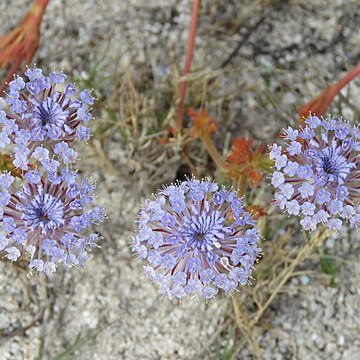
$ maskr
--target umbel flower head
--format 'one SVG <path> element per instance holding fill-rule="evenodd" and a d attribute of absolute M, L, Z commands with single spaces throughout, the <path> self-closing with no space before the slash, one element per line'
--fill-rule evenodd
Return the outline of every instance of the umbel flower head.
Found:
<path fill-rule="evenodd" d="M 246 284 L 252 272 L 254 263 L 260 251 L 258 247 L 259 235 L 255 227 L 255 223 L 250 213 L 245 210 L 243 201 L 237 197 L 236 193 L 225 189 L 219 189 L 217 184 L 206 181 L 199 181 L 194 179 L 176 185 L 172 185 L 161 191 L 153 201 L 146 201 L 140 213 L 139 223 L 140 227 L 138 235 L 134 239 L 133 250 L 139 254 L 140 258 L 148 260 L 149 265 L 143 267 L 146 274 L 160 289 L 160 293 L 170 298 L 176 297 L 181 298 L 187 295 L 198 296 L 205 298 L 213 298 L 219 290 L 228 293 L 240 285 Z"/>
<path fill-rule="evenodd" d="M 351 228 L 359 226 L 360 222 L 359 196 L 360 192 L 360 133 L 358 129 L 341 120 L 332 118 L 321 119 L 316 116 L 310 116 L 305 122 L 306 126 L 297 130 L 290 127 L 285 131 L 284 137 L 286 144 L 283 148 L 275 143 L 271 149 L 270 158 L 275 160 L 276 171 L 272 174 L 272 184 L 277 190 L 275 201 L 280 208 L 287 211 L 289 215 L 296 215 L 301 217 L 301 224 L 304 230 L 315 230 L 318 225 L 324 224 L 330 229 L 339 230 L 344 221 L 349 221 Z"/>
<path fill-rule="evenodd" d="M 19 180 L 7 173 L 0 174 L 0 251 L 8 260 L 15 261 L 26 258 L 30 260 L 29 269 L 44 272 L 48 275 L 55 271 L 58 265 L 62 263 L 67 266 L 81 266 L 89 256 L 87 249 L 95 246 L 99 235 L 85 231 L 94 223 L 102 222 L 104 218 L 103 209 L 97 207 L 85 210 L 92 201 L 92 194 L 95 189 L 95 185 L 89 183 L 85 178 L 80 185 L 77 181 L 77 175 L 74 171 L 64 169 L 59 180 L 56 184 L 50 181 L 35 170 L 30 171 L 25 174 L 20 187 L 15 188 Z"/>
<path fill-rule="evenodd" d="M 66 165 L 70 165 L 76 161 L 77 153 L 68 145 L 75 140 L 89 140 L 91 131 L 84 125 L 92 118 L 88 108 L 95 102 L 87 89 L 79 93 L 79 98 L 74 97 L 77 91 L 74 85 L 70 83 L 65 85 L 66 74 L 52 72 L 48 77 L 42 74 L 42 70 L 35 67 L 28 68 L 25 74 L 28 78 L 26 82 L 20 77 L 15 78 L 9 85 L 9 92 L 5 100 L 5 106 L 0 111 L 0 149 L 9 149 L 14 157 L 14 166 L 23 170 L 28 170 L 30 162 L 36 161 L 41 163 L 46 172 L 55 172 L 60 162 Z"/>

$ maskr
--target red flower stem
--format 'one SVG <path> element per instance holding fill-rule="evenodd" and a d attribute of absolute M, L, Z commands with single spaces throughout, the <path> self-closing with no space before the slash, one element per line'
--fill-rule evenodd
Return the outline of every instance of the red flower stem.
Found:
<path fill-rule="evenodd" d="M 40 25 L 47 6 L 50 0 L 36 0 L 33 4 L 29 11 L 22 20 L 19 24 L 16 29 L 6 36 L 10 39 L 12 43 L 17 41 L 21 42 L 23 40 L 24 34 L 28 33 L 32 34 L 34 30 L 32 29 L 38 29 Z M 10 63 L 10 67 L 7 73 L 3 82 L 0 86 L 0 94 L 1 96 L 6 89 L 9 83 L 13 78 L 17 71 L 19 70 L 22 63 L 25 60 L 26 63 L 30 63 L 37 49 L 37 46 L 32 47 L 29 44 L 27 47 L 21 48 L 22 44 L 19 44 L 18 55 L 13 57 L 13 58 L 5 63 L 5 67 Z M 23 26 L 23 30 L 18 30 Z M 25 54 L 22 53 L 23 50 Z"/>
<path fill-rule="evenodd" d="M 193 0 L 193 3 L 191 19 L 189 33 L 187 45 L 187 50 L 184 68 L 183 71 L 183 77 L 185 77 L 190 71 L 194 53 L 196 32 L 197 31 L 199 14 L 200 10 L 201 0 Z M 179 93 L 179 99 L 176 110 L 175 117 L 175 132 L 178 133 L 182 131 L 183 125 L 184 110 L 185 100 L 187 88 L 187 83 L 186 79 L 183 79 L 180 84 Z"/>
<path fill-rule="evenodd" d="M 44 13 L 49 2 L 49 0 L 36 0 L 36 1 L 28 13 L 34 15 L 35 24 L 40 25 Z"/>
<path fill-rule="evenodd" d="M 341 78 L 337 84 L 338 91 L 339 90 L 341 89 L 346 85 L 354 78 L 359 75 L 360 75 L 360 63 L 357 65 L 352 69 L 342 78 Z"/>
<path fill-rule="evenodd" d="M 309 102 L 299 108 L 298 112 L 300 116 L 304 117 L 308 116 L 310 112 L 314 113 L 319 116 L 323 115 L 323 114 L 330 105 L 335 97 L 341 90 L 344 87 L 352 80 L 356 77 L 360 75 L 360 63 L 352 69 L 342 78 L 337 82 L 331 85 L 324 90 L 315 98 Z M 303 118 L 300 120 L 303 121 Z"/>

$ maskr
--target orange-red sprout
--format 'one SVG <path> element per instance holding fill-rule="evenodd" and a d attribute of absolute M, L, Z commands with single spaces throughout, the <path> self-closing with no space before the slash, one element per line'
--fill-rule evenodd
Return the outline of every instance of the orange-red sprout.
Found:
<path fill-rule="evenodd" d="M 205 133 L 212 134 L 216 132 L 217 130 L 217 125 L 214 118 L 209 115 L 205 110 L 195 111 L 194 109 L 190 108 L 188 110 L 188 114 L 192 120 L 193 122 L 193 126 L 191 129 L 191 135 L 194 137 L 202 137 Z"/>
<path fill-rule="evenodd" d="M 4 69 L 9 68 L 3 83 L 0 87 L 0 96 L 7 87 L 7 82 L 11 81 L 15 73 L 19 70 L 22 65 L 30 64 L 34 55 L 39 47 L 40 27 L 43 15 L 48 4 L 49 0 L 36 0 L 32 7 L 23 19 L 14 30 L 0 38 L 0 68 Z"/>
<path fill-rule="evenodd" d="M 306 117 L 308 117 L 310 113 L 320 116 L 323 115 L 331 104 L 334 98 L 341 90 L 341 89 L 357 76 L 360 75 L 360 63 L 352 69 L 342 78 L 337 82 L 328 87 L 324 90 L 316 97 L 311 101 L 302 106 L 298 109 L 298 113 L 301 117 L 301 123 L 303 123 Z"/>
<path fill-rule="evenodd" d="M 264 145 L 261 144 L 253 151 L 253 139 L 248 140 L 244 137 L 234 139 L 232 148 L 226 159 L 226 163 L 230 176 L 237 180 L 241 176 L 245 176 L 245 178 L 249 179 L 251 184 L 255 186 L 259 185 L 262 179 L 262 174 L 261 170 L 264 169 L 264 165 L 270 166 L 269 159 L 264 154 Z"/>

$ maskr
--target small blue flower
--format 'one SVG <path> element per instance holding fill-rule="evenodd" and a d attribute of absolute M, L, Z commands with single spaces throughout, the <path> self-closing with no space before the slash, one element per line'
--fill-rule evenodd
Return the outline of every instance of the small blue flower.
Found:
<path fill-rule="evenodd" d="M 194 179 L 175 185 L 171 185 L 160 192 L 158 197 L 152 201 L 146 201 L 140 213 L 139 224 L 139 234 L 134 238 L 133 250 L 143 259 L 147 259 L 149 265 L 145 266 L 146 276 L 159 286 L 160 293 L 170 298 L 176 297 L 180 298 L 187 295 L 211 298 L 220 290 L 228 293 L 239 285 L 246 284 L 252 272 L 252 267 L 260 251 L 258 247 L 259 235 L 254 227 L 255 223 L 244 207 L 244 202 L 237 198 L 236 193 L 223 189 L 219 190 L 217 185 L 208 181 L 199 181 Z"/>
<path fill-rule="evenodd" d="M 64 83 L 67 78 L 67 75 L 62 72 L 60 73 L 52 72 L 54 73 L 50 73 L 49 77 L 51 82 L 53 82 L 55 84 L 60 84 Z"/>
<path fill-rule="evenodd" d="M 292 141 L 288 147 L 286 149 L 291 156 L 293 156 L 301 153 L 302 148 L 301 147 L 301 143 L 296 141 Z"/>
<path fill-rule="evenodd" d="M 44 272 L 49 275 L 56 270 L 57 266 L 61 263 L 67 266 L 81 266 L 88 257 L 88 248 L 93 247 L 98 236 L 94 234 L 86 235 L 85 230 L 90 228 L 95 223 L 99 223 L 104 220 L 103 209 L 96 207 L 85 211 L 85 206 L 93 201 L 92 193 L 95 189 L 94 185 L 84 181 L 78 186 L 76 173 L 70 170 L 63 170 L 62 175 L 59 175 L 59 184 L 52 182 L 38 171 L 33 170 L 25 173 L 24 178 L 15 180 L 9 173 L 5 173 L 0 176 L 0 208 L 2 216 L 0 227 L 0 249 L 7 253 L 6 257 L 12 261 L 17 261 L 23 254 L 31 258 L 29 268 Z M 78 188 L 76 194 L 72 191 L 74 187 Z"/>
<path fill-rule="evenodd" d="M 43 75 L 42 69 L 35 68 L 28 68 L 25 74 L 28 79 L 27 83 L 20 77 L 15 78 L 9 85 L 9 92 L 6 98 L 7 107 L 0 110 L 0 149 L 7 149 L 14 157 L 14 166 L 18 167 L 23 170 L 28 170 L 28 164 L 38 160 L 44 166 L 43 162 L 54 156 L 67 166 L 76 161 L 77 153 L 69 145 L 76 140 L 90 140 L 90 130 L 85 125 L 91 118 L 89 107 L 95 102 L 88 89 L 80 92 L 79 99 L 73 98 L 77 91 L 73 84 L 66 84 L 65 90 L 61 90 L 58 84 L 63 84 L 67 78 L 64 73 L 52 73 L 47 77 Z M 45 156 L 39 156 L 39 148 L 49 151 Z M 59 144 L 68 147 L 59 154 L 58 149 Z M 26 147 L 27 151 L 23 152 Z"/>
<path fill-rule="evenodd" d="M 274 143 L 271 147 L 271 149 L 269 155 L 269 156 L 271 160 L 275 160 L 277 157 L 281 156 L 282 152 L 282 147 Z"/>
<path fill-rule="evenodd" d="M 289 126 L 285 132 L 285 137 L 283 137 L 287 140 L 290 140 L 295 141 L 298 137 L 298 132 L 299 134 L 298 130 L 295 130 Z"/>
<path fill-rule="evenodd" d="M 273 174 L 271 183 L 275 188 L 279 188 L 285 181 L 285 177 L 284 177 L 283 173 L 279 172 L 280 171 L 275 171 Z"/>
<path fill-rule="evenodd" d="M 287 210 L 289 215 L 298 215 L 300 212 L 300 207 L 299 202 L 295 200 L 292 200 L 287 202 L 286 207 Z"/>
<path fill-rule="evenodd" d="M 306 199 L 314 195 L 314 193 L 315 189 L 313 185 L 312 185 L 308 182 L 303 182 L 299 188 L 298 188 L 300 195 L 301 198 Z"/>
<path fill-rule="evenodd" d="M 283 195 L 286 199 L 290 199 L 292 196 L 294 192 L 294 189 L 292 185 L 288 183 L 286 183 L 281 185 L 280 184 L 281 195 Z"/>
<path fill-rule="evenodd" d="M 272 175 L 272 184 L 277 190 L 275 201 L 281 210 L 286 209 L 289 215 L 297 215 L 301 217 L 300 223 L 304 230 L 315 230 L 319 224 L 323 224 L 332 229 L 337 230 L 341 227 L 343 220 L 348 221 L 351 227 L 359 227 L 360 211 L 358 206 L 360 194 L 360 177 L 359 130 L 355 127 L 351 127 L 349 123 L 336 119 L 330 118 L 321 120 L 314 115 L 305 120 L 306 127 L 294 131 L 290 126 L 285 132 L 284 138 L 287 144 L 284 151 L 280 145 L 274 144 L 271 149 L 270 156 L 275 162 L 276 171 Z"/>

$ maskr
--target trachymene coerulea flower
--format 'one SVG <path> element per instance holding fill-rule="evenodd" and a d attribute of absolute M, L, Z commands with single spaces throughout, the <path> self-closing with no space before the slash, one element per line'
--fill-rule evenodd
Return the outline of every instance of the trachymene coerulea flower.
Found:
<path fill-rule="evenodd" d="M 66 74 L 53 72 L 48 76 L 44 76 L 40 68 L 28 68 L 25 74 L 28 78 L 26 82 L 20 77 L 15 78 L 9 85 L 9 92 L 5 98 L 5 102 L 0 110 L 0 149 L 6 149 L 14 158 L 13 162 L 14 166 L 23 170 L 29 170 L 29 163 L 40 162 L 45 171 L 50 173 L 56 171 L 60 164 L 70 165 L 76 161 L 77 153 L 68 145 L 77 140 L 88 140 L 90 136 L 90 129 L 85 125 L 91 118 L 89 108 L 94 102 L 93 98 L 88 90 L 84 90 L 79 93 L 78 98 L 74 97 L 77 91 L 73 83 L 65 84 Z"/>
<path fill-rule="evenodd" d="M 305 126 L 297 130 L 290 127 L 285 131 L 284 138 L 286 143 L 285 147 L 275 144 L 271 147 L 270 158 L 274 160 L 276 169 L 272 176 L 272 185 L 276 188 L 275 201 L 280 208 L 286 210 L 289 215 L 301 216 L 300 222 L 304 230 L 315 230 L 321 223 L 334 230 L 339 230 L 344 221 L 348 221 L 352 228 L 359 226 L 360 222 L 359 196 L 360 192 L 360 132 L 357 128 L 342 120 L 331 118 L 321 119 L 316 116 L 310 116 L 305 122 Z"/>
<path fill-rule="evenodd" d="M 57 266 L 62 263 L 67 266 L 81 266 L 89 256 L 87 249 L 95 246 L 99 236 L 87 229 L 94 223 L 98 223 L 104 220 L 103 209 L 98 207 L 89 207 L 93 200 L 93 192 L 96 186 L 85 179 L 79 183 L 75 172 L 70 170 L 63 170 L 59 179 L 56 183 L 50 182 L 48 178 L 37 171 L 30 171 L 25 174 L 23 179 L 16 179 L 8 173 L 0 174 L 0 251 L 6 252 L 6 258 L 12 261 L 16 261 L 22 257 L 30 260 L 29 268 L 44 272 L 48 275 L 55 271 Z"/>
<path fill-rule="evenodd" d="M 139 254 L 140 258 L 147 260 L 149 264 L 144 267 L 147 277 L 157 284 L 161 293 L 169 298 L 181 298 L 188 295 L 210 298 L 214 297 L 218 291 L 222 290 L 227 293 L 241 285 L 246 284 L 253 270 L 253 265 L 260 251 L 258 247 L 259 235 L 255 227 L 255 223 L 250 213 L 245 209 L 244 202 L 237 196 L 235 192 L 219 188 L 217 184 L 207 181 L 199 181 L 195 179 L 169 186 L 162 190 L 154 200 L 146 201 L 140 213 L 139 224 L 139 234 L 134 238 L 133 250 Z"/>

